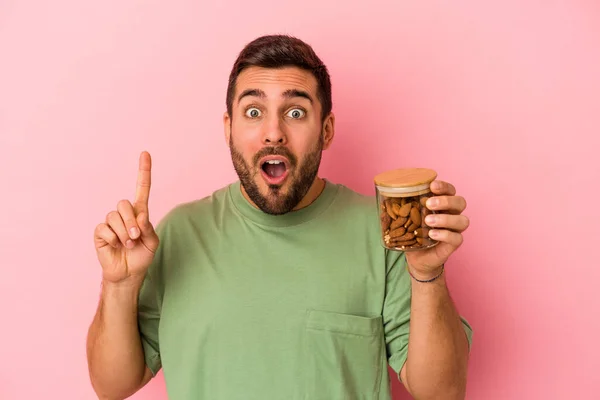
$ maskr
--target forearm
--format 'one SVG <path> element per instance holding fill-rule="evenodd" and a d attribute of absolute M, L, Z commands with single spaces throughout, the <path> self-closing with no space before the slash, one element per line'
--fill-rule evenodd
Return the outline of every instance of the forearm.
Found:
<path fill-rule="evenodd" d="M 95 391 L 101 399 L 113 399 L 126 398 L 135 392 L 140 386 L 144 378 L 145 367 L 143 351 L 137 324 L 137 310 L 138 298 L 141 282 L 137 281 L 129 284 L 117 285 L 105 282 L 102 286 L 101 297 L 97 311 L 88 333 L 87 352 L 91 380 Z"/>
<path fill-rule="evenodd" d="M 451 299 L 445 280 L 445 273 L 436 280 L 428 283 L 419 283 L 412 279 L 412 289 L 410 335 L 407 359 L 403 379 L 414 398 L 419 400 L 426 399 L 464 399 L 466 383 L 468 352 L 468 340 L 461 319 Z"/>

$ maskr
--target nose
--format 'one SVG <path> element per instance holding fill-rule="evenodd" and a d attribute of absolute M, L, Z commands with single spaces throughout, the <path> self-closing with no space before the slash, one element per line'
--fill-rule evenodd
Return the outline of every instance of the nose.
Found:
<path fill-rule="evenodd" d="M 263 137 L 263 144 L 272 146 L 277 145 L 285 145 L 287 142 L 287 138 L 285 133 L 281 125 L 281 121 L 276 116 L 272 116 L 272 117 L 265 120 L 264 130 Z"/>

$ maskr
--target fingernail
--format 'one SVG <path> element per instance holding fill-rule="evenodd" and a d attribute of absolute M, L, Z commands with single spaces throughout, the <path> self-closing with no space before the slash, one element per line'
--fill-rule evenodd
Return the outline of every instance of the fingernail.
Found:
<path fill-rule="evenodd" d="M 439 203 L 439 200 L 436 198 L 431 198 L 427 200 L 427 206 L 428 208 L 432 208 L 436 207 Z"/>
<path fill-rule="evenodd" d="M 126 243 L 126 247 L 130 249 L 133 248 L 133 244 L 132 240 L 127 240 Z"/>
<path fill-rule="evenodd" d="M 139 230 L 135 227 L 132 227 L 130 230 L 130 235 L 133 239 L 137 238 L 139 234 Z"/>
<path fill-rule="evenodd" d="M 433 189 L 437 190 L 441 189 L 441 183 L 436 181 L 435 183 L 434 181 L 432 185 Z"/>
<path fill-rule="evenodd" d="M 437 219 L 436 216 L 432 215 L 428 215 L 425 219 L 426 225 L 427 223 L 430 227 L 431 226 L 435 225 Z"/>
<path fill-rule="evenodd" d="M 439 229 L 431 229 L 429 232 L 429 236 L 430 236 L 435 239 L 439 239 L 442 235 L 442 234 Z"/>

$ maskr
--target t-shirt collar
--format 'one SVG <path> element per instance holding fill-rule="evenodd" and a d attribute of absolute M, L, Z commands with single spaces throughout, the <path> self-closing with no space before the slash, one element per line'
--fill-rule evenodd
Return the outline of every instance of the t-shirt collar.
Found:
<path fill-rule="evenodd" d="M 309 205 L 301 209 L 292 211 L 281 215 L 274 215 L 268 214 L 257 208 L 248 201 L 244 196 L 241 189 L 241 183 L 239 180 L 231 184 L 228 191 L 230 199 L 237 210 L 242 216 L 249 219 L 258 224 L 279 227 L 283 227 L 297 225 L 313 219 L 326 210 L 331 204 L 338 190 L 338 186 L 324 179 L 325 184 L 324 188 L 318 197 Z"/>

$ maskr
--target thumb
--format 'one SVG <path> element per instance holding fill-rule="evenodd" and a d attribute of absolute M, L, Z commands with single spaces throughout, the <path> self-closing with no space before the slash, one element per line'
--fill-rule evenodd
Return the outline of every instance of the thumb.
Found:
<path fill-rule="evenodd" d="M 141 212 L 136 218 L 138 225 L 140 228 L 141 234 L 140 238 L 145 245 L 154 253 L 157 249 L 159 244 L 159 240 L 158 236 L 155 231 L 153 226 L 149 220 L 149 214 L 146 212 Z"/>

